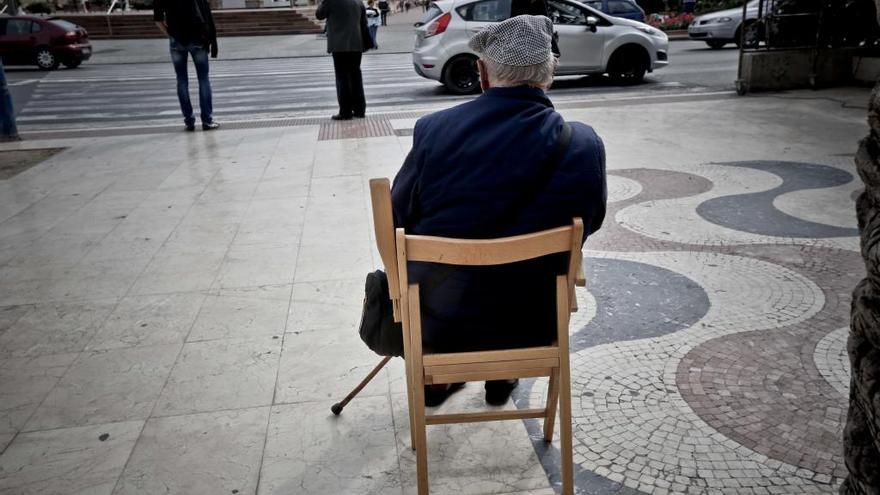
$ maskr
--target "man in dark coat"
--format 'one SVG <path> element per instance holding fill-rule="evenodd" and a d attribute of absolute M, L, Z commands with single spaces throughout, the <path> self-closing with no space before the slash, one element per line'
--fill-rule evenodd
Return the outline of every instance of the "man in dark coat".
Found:
<path fill-rule="evenodd" d="M 333 57 L 339 113 L 330 117 L 334 120 L 347 120 L 364 117 L 366 106 L 360 65 L 363 52 L 372 47 L 365 44 L 366 19 L 365 6 L 358 0 L 323 0 L 317 8 L 315 16 L 320 20 L 326 20 L 327 50 Z"/>
<path fill-rule="evenodd" d="M 209 71 L 208 52 L 215 59 L 218 54 L 218 48 L 215 25 L 208 0 L 156 0 L 154 6 L 154 20 L 157 26 L 170 40 L 170 49 L 177 80 L 177 90 L 186 130 L 195 131 L 195 119 L 189 92 L 189 82 L 187 70 L 188 57 L 191 56 L 196 69 L 199 86 L 200 115 L 203 130 L 214 130 L 220 127 L 213 119 L 212 91 L 208 75 Z"/>
<path fill-rule="evenodd" d="M 543 16 L 552 19 L 549 8 L 545 0 L 512 0 L 511 5 L 511 13 L 510 17 L 514 17 L 522 15 Z M 551 46 L 553 54 L 557 57 L 561 56 L 558 44 L 558 35 L 554 33 Z"/>
<path fill-rule="evenodd" d="M 551 52 L 552 22 L 545 16 L 518 16 L 488 28 L 471 39 L 471 48 L 482 56 L 478 61 L 483 95 L 469 102 L 423 117 L 415 125 L 412 148 L 393 184 L 392 197 L 395 225 L 412 234 L 478 239 L 518 235 L 570 224 L 574 216 L 583 218 L 586 236 L 596 231 L 604 220 L 606 197 L 604 144 L 590 126 L 572 121 L 570 143 L 558 163 L 550 163 L 565 123 L 543 91 L 551 85 L 557 61 Z M 555 275 L 565 270 L 567 259 L 549 258 L 496 267 L 468 267 L 440 268 L 422 263 L 410 264 L 410 279 L 422 283 L 422 322 L 424 345 L 437 353 L 551 344 L 555 336 Z M 492 404 L 505 403 L 516 382 L 487 382 L 486 401 Z M 458 387 L 427 389 L 426 404 L 435 405 Z"/>

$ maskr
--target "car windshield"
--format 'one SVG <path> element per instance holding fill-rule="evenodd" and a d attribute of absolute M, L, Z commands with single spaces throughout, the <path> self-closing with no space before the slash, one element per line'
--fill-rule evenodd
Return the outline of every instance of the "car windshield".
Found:
<path fill-rule="evenodd" d="M 442 14 L 442 10 L 435 4 L 432 3 L 428 9 L 422 17 L 417 23 L 417 25 L 422 25 L 426 24 L 435 18 Z"/>
<path fill-rule="evenodd" d="M 67 31 L 76 31 L 78 28 L 78 26 L 74 24 L 64 20 L 60 19 L 53 19 L 48 21 L 50 23 Z"/>
<path fill-rule="evenodd" d="M 461 17 L 467 21 L 478 22 L 499 22 L 505 20 L 510 17 L 511 9 L 511 0 L 486 0 L 478 2 L 474 2 L 458 8 L 457 11 Z"/>

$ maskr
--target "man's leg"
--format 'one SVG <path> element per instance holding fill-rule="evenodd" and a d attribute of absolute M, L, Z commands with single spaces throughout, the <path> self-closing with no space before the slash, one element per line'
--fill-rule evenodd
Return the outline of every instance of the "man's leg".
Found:
<path fill-rule="evenodd" d="M 349 70 L 348 57 L 349 54 L 345 52 L 337 52 L 332 54 L 336 81 L 337 96 L 339 107 L 339 111 L 338 116 L 343 119 L 351 119 L 353 111 L 352 108 Z"/>
<path fill-rule="evenodd" d="M 366 104 L 361 71 L 360 66 L 362 57 L 362 53 L 356 52 L 350 53 L 349 72 L 351 90 L 352 108 L 354 116 L 361 117 L 365 116 Z"/>
<path fill-rule="evenodd" d="M 213 122 L 212 90 L 209 78 L 209 61 L 208 50 L 205 46 L 195 44 L 190 46 L 190 52 L 192 55 L 198 78 L 199 86 L 200 116 L 203 126 L 210 126 Z"/>
<path fill-rule="evenodd" d="M 195 119 L 189 93 L 187 66 L 188 52 L 174 40 L 170 41 L 170 50 L 172 62 L 175 70 L 177 81 L 177 89 L 180 106 L 183 114 L 185 124 L 189 129 L 194 125 Z"/>
<path fill-rule="evenodd" d="M 2 61 L 0 61 L 0 140 L 15 140 L 19 139 L 15 118 L 13 104 L 6 80 Z"/>

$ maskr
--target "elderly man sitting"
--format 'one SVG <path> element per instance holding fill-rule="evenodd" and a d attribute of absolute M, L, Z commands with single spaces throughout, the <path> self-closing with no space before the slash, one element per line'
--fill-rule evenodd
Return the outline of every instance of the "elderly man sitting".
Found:
<path fill-rule="evenodd" d="M 483 94 L 470 102 L 420 118 L 414 129 L 413 146 L 393 184 L 392 195 L 395 225 L 415 234 L 474 239 L 503 237 L 533 232 L 569 224 L 574 216 L 583 218 L 586 236 L 596 231 L 604 220 L 606 197 L 604 145 L 592 128 L 582 123 L 566 123 L 545 94 L 552 82 L 557 59 L 551 53 L 552 22 L 544 16 L 518 16 L 485 29 L 470 40 L 470 47 L 481 56 L 478 63 Z M 434 353 L 549 345 L 555 337 L 555 275 L 564 271 L 566 259 L 548 258 L 495 267 L 449 267 L 412 263 L 409 277 L 422 285 L 423 343 Z M 486 401 L 497 406 L 506 402 L 517 381 L 486 382 Z M 426 388 L 426 405 L 436 406 L 463 384 Z"/>

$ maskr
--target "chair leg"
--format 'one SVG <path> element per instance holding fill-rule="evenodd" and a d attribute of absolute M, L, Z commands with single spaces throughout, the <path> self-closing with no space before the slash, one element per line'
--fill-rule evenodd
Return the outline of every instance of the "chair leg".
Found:
<path fill-rule="evenodd" d="M 559 395 L 559 371 L 556 367 L 550 374 L 546 402 L 546 413 L 544 423 L 544 439 L 548 442 L 552 442 L 557 407 Z"/>
<path fill-rule="evenodd" d="M 417 484 L 418 488 L 418 495 L 428 495 L 429 491 L 428 476 L 427 450 L 424 389 L 423 381 L 417 377 L 413 380 L 414 384 L 412 401 L 414 407 L 410 410 L 414 425 L 413 430 L 413 447 L 416 453 Z"/>
<path fill-rule="evenodd" d="M 416 437 L 415 414 L 414 390 L 412 375 L 413 377 L 413 371 L 411 368 L 411 360 L 407 359 L 405 363 L 405 371 L 407 383 L 408 411 L 410 430 L 411 449 L 416 450 Z M 424 390 L 422 387 L 422 397 L 424 394 Z M 422 400 L 421 404 L 424 404 L 424 400 Z"/>
<path fill-rule="evenodd" d="M 571 404 L 571 390 L 570 375 L 567 363 L 559 369 L 560 377 L 560 381 L 559 385 L 560 389 L 559 397 L 560 415 L 560 435 L 561 443 L 560 447 L 562 486 L 562 491 L 563 495 L 574 495 L 573 472 L 572 431 Z"/>

